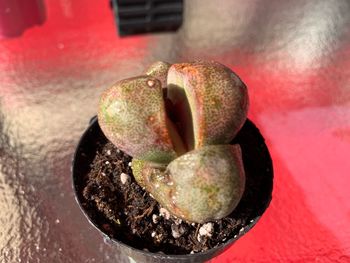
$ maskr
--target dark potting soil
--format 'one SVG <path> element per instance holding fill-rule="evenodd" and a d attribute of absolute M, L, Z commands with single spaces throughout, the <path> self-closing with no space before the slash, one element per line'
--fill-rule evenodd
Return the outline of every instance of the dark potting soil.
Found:
<path fill-rule="evenodd" d="M 235 237 L 264 212 L 270 201 L 272 188 L 272 163 L 263 138 L 253 123 L 248 120 L 232 143 L 238 143 L 241 147 L 246 176 L 246 188 L 238 207 L 228 216 L 222 219 L 204 224 L 188 223 L 169 215 L 156 201 L 135 182 L 130 165 L 132 158 L 118 149 L 102 135 L 97 146 L 97 150 L 89 172 L 83 180 L 84 184 L 82 195 L 85 200 L 82 205 L 88 214 L 109 237 L 117 239 L 133 247 L 154 252 L 160 251 L 166 254 L 184 254 L 205 251 L 221 244 Z"/>

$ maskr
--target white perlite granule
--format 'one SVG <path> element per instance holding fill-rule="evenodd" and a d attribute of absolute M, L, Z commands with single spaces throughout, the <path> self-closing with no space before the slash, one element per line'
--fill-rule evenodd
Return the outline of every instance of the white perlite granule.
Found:
<path fill-rule="evenodd" d="M 166 220 L 170 219 L 170 212 L 164 208 L 160 208 L 160 211 L 159 209 L 160 216 L 162 216 L 166 219 L 168 219 Z"/>
<path fill-rule="evenodd" d="M 120 179 L 123 185 L 124 184 L 129 180 L 129 175 L 125 173 L 121 173 L 120 175 Z"/>
<path fill-rule="evenodd" d="M 204 225 L 200 227 L 199 231 L 199 235 L 202 236 L 206 236 L 211 237 L 214 229 L 213 224 L 214 223 L 208 223 L 204 224 Z"/>
<path fill-rule="evenodd" d="M 157 215 L 155 214 L 152 215 L 152 220 L 154 224 L 158 223 L 159 219 Z"/>
<path fill-rule="evenodd" d="M 172 235 L 175 239 L 180 237 L 184 234 L 185 230 L 181 225 L 172 224 L 171 226 L 172 234 Z"/>

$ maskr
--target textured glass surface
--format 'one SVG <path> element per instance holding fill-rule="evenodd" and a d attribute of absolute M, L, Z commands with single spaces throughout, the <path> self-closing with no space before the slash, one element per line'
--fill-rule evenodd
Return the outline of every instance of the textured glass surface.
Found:
<path fill-rule="evenodd" d="M 33 1 L 1 0 L 0 8 L 0 262 L 8 263 L 17 262 L 123 262 L 127 260 L 106 243 L 95 229 L 89 225 L 74 200 L 70 172 L 71 160 L 76 145 L 90 118 L 95 115 L 98 98 L 103 89 L 120 79 L 140 74 L 147 65 L 156 60 L 187 61 L 195 58 L 214 59 L 232 68 L 248 86 L 250 97 L 249 118 L 258 126 L 265 137 L 274 162 L 275 178 L 273 201 L 258 225 L 232 247 L 211 262 L 350 262 L 350 160 L 350 2 L 346 0 L 305 0 L 287 1 L 229 0 L 225 1 L 201 0 L 186 0 L 183 27 L 176 33 L 172 33 L 121 38 L 117 35 L 113 16 L 107 0 L 96 1 L 76 0 Z M 24 2 L 29 5 L 21 11 L 18 6 Z"/>

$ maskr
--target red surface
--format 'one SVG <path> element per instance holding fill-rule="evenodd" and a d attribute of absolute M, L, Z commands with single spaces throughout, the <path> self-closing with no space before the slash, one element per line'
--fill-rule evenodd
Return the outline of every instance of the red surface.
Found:
<path fill-rule="evenodd" d="M 275 175 L 273 201 L 257 226 L 227 251 L 211 261 L 216 263 L 229 262 L 350 262 L 350 119 L 350 52 L 349 13 L 341 10 L 350 7 L 343 1 L 333 2 L 333 6 L 341 6 L 334 12 L 325 4 L 319 8 L 328 10 L 323 17 L 315 16 L 313 21 L 316 31 L 304 31 L 303 27 L 283 30 L 272 27 L 260 34 L 268 35 L 275 30 L 281 30 L 279 37 L 288 39 L 281 47 L 268 37 L 262 48 L 256 48 L 253 44 L 258 41 L 253 37 L 258 30 L 248 34 L 248 45 L 232 43 L 220 51 L 214 52 L 207 46 L 198 47 L 185 44 L 192 39 L 185 31 L 171 41 L 177 41 L 175 55 L 163 47 L 161 41 L 167 40 L 161 36 L 139 36 L 122 39 L 118 38 L 112 16 L 107 1 L 61 1 L 46 1 L 47 20 L 43 25 L 29 29 L 20 37 L 2 40 L 0 44 L 0 94 L 4 109 L 10 114 L 23 105 L 31 106 L 32 100 L 27 98 L 49 89 L 48 97 L 66 93 L 68 87 L 54 86 L 50 90 L 50 81 L 84 79 L 94 81 L 97 88 L 111 82 L 115 70 L 115 78 L 141 71 L 144 64 L 154 60 L 167 58 L 173 61 L 200 56 L 212 58 L 231 66 L 248 86 L 250 95 L 250 117 L 257 125 L 265 137 L 273 160 Z M 111 76 L 101 80 L 92 80 L 92 72 Z M 300 10 L 308 10 L 306 2 L 300 1 Z M 316 27 L 328 19 L 332 22 L 326 27 Z M 298 15 L 284 18 L 299 22 Z M 274 1 L 276 8 L 289 8 Z M 83 124 L 88 119 L 81 117 L 78 121 Z M 258 8 L 257 4 L 252 1 L 251 8 Z M 90 113 L 94 113 L 94 105 L 90 105 Z M 81 114 L 78 109 L 71 114 Z M 246 12 L 251 7 L 245 4 Z M 262 11 L 261 16 L 270 16 Z M 341 25 L 338 20 L 345 21 Z"/>

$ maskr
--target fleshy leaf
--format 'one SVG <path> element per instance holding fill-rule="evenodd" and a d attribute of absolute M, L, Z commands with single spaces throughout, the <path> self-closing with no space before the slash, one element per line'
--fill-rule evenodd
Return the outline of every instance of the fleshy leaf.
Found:
<path fill-rule="evenodd" d="M 235 136 L 245 122 L 248 108 L 248 96 L 246 87 L 242 81 L 228 68 L 223 65 L 216 62 L 208 62 L 199 61 L 190 63 L 173 64 L 168 71 L 168 76 L 167 80 L 168 86 L 167 96 L 172 102 L 177 115 L 176 119 L 180 122 L 181 135 L 186 143 L 188 149 L 198 148 L 205 145 L 222 144 L 229 143 Z"/>
<path fill-rule="evenodd" d="M 210 145 L 187 153 L 179 157 L 170 163 L 167 168 L 156 166 L 149 162 L 138 160 L 133 160 L 133 170 L 136 180 L 150 192 L 159 203 L 174 215 L 188 221 L 193 222 L 202 223 L 223 218 L 232 212 L 239 202 L 243 194 L 245 183 L 245 178 L 241 156 L 241 151 L 239 145 Z"/>
<path fill-rule="evenodd" d="M 118 82 L 102 94 L 99 105 L 98 116 L 98 122 L 103 132 L 110 141 L 122 150 L 133 157 L 159 163 L 168 163 L 184 152 L 184 147 L 181 139 L 171 121 L 167 118 L 163 97 L 163 93 L 160 81 L 149 76 L 141 76 L 133 78 L 127 79 Z"/>

